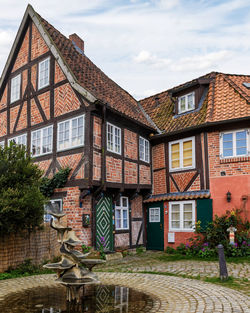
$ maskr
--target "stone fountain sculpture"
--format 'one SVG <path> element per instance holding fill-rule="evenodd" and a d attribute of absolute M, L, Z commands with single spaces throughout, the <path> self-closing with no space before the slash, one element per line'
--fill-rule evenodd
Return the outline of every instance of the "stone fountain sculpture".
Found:
<path fill-rule="evenodd" d="M 96 265 L 106 262 L 104 260 L 96 259 L 87 259 L 87 257 L 90 253 L 83 254 L 77 250 L 74 250 L 75 246 L 82 244 L 75 234 L 75 232 L 69 227 L 63 225 L 60 220 L 66 214 L 59 210 L 58 205 L 54 204 L 48 204 L 49 208 L 47 211 L 47 213 L 53 216 L 50 222 L 50 226 L 57 231 L 58 241 L 61 245 L 60 252 L 62 256 L 61 261 L 57 263 L 53 263 L 44 265 L 45 268 L 55 270 L 57 273 L 57 281 L 61 284 L 66 286 L 67 290 L 67 301 L 76 301 L 78 304 L 80 301 L 80 290 L 84 285 L 91 284 L 96 284 L 100 283 L 96 274 L 92 272 L 92 268 Z"/>

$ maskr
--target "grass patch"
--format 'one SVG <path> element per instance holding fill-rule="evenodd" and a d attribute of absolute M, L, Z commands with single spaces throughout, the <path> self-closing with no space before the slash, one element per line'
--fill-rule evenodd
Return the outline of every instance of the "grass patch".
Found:
<path fill-rule="evenodd" d="M 158 260 L 166 262 L 170 262 L 184 260 L 188 260 L 207 261 L 213 261 L 218 262 L 218 257 L 205 258 L 201 258 L 197 256 L 191 256 L 179 254 L 166 254 L 166 253 L 156 257 Z M 227 259 L 226 257 L 226 262 L 230 263 L 234 263 L 238 264 L 243 263 L 250 263 L 250 258 L 248 257 L 228 257 Z"/>
<path fill-rule="evenodd" d="M 0 273 L 0 280 L 4 280 L 14 278 L 31 276 L 35 275 L 48 274 L 54 273 L 54 272 L 48 269 L 43 268 L 42 265 L 37 266 L 31 263 L 31 260 L 25 260 L 24 263 L 20 264 L 16 269 L 10 269 L 3 273 Z"/>

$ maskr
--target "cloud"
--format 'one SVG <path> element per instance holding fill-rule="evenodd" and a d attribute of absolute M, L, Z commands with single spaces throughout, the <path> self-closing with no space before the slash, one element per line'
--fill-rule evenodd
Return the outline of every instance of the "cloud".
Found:
<path fill-rule="evenodd" d="M 156 56 L 151 54 L 149 51 L 143 50 L 138 55 L 134 57 L 134 61 L 137 63 L 142 63 L 151 65 L 155 67 L 167 66 L 168 65 L 172 62 L 170 61 L 172 60 L 163 58 L 159 58 Z"/>
<path fill-rule="evenodd" d="M 128 1 L 120 0 L 76 0 L 69 2 L 65 0 L 22 0 L 1 0 L 0 23 L 0 73 L 3 68 L 26 7 L 29 2 L 33 5 L 34 9 L 60 31 L 67 36 L 71 33 L 77 32 L 85 41 L 85 50 L 88 57 L 109 76 L 129 92 L 137 97 L 149 95 L 147 91 L 159 92 L 202 75 L 209 71 L 217 71 L 250 74 L 250 65 L 249 61 L 250 49 L 249 33 L 250 29 L 250 7 L 249 0 L 223 0 L 219 1 L 189 0 L 132 0 Z"/>
<path fill-rule="evenodd" d="M 206 70 L 212 67 L 217 67 L 218 63 L 222 61 L 223 60 L 228 59 L 231 55 L 232 54 L 228 51 L 224 50 L 222 51 L 214 52 L 202 55 L 195 55 L 191 57 L 186 57 L 182 58 L 178 61 L 170 66 L 173 71 L 190 71 L 195 69 L 196 70 Z"/>

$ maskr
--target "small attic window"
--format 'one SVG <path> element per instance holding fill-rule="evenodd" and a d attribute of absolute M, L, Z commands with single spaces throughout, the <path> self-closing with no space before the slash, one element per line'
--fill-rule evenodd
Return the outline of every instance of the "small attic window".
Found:
<path fill-rule="evenodd" d="M 249 89 L 250 89 L 250 83 L 244 82 L 243 85 L 245 87 Z"/>
<path fill-rule="evenodd" d="M 182 113 L 193 110 L 195 107 L 195 93 L 194 92 L 178 97 L 178 112 L 179 114 Z"/>

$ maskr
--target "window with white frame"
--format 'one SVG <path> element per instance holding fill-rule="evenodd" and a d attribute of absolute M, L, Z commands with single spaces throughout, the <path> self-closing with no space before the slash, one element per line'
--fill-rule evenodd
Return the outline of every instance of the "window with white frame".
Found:
<path fill-rule="evenodd" d="M 189 232 L 194 231 L 195 221 L 195 201 L 178 201 L 174 202 L 170 202 L 169 205 L 169 230 L 172 231 L 187 231 Z"/>
<path fill-rule="evenodd" d="M 122 287 L 116 286 L 115 289 L 115 309 L 118 309 L 120 313 L 125 312 L 123 313 L 128 312 L 129 298 L 129 289 L 126 287 Z"/>
<path fill-rule="evenodd" d="M 139 152 L 140 160 L 147 162 L 149 162 L 150 155 L 149 150 L 149 141 L 140 136 L 139 139 Z"/>
<path fill-rule="evenodd" d="M 50 126 L 45 128 L 36 130 L 31 133 L 31 152 L 33 156 L 37 156 L 49 153 L 53 152 L 52 151 L 52 140 L 53 126 Z"/>
<path fill-rule="evenodd" d="M 241 156 L 245 156 L 249 155 L 249 148 L 250 142 L 249 129 L 244 129 L 242 130 L 233 131 L 222 133 L 220 135 L 220 156 L 221 158 L 234 157 Z"/>
<path fill-rule="evenodd" d="M 149 208 L 149 222 L 152 223 L 156 222 L 160 222 L 160 208 Z"/>
<path fill-rule="evenodd" d="M 58 142 L 57 147 L 58 151 L 67 149 L 84 145 L 84 115 L 74 118 L 58 123 Z"/>
<path fill-rule="evenodd" d="M 195 107 L 195 93 L 194 92 L 178 97 L 178 112 L 181 113 L 182 113 L 193 110 Z"/>
<path fill-rule="evenodd" d="M 8 145 L 11 142 L 13 142 L 17 144 L 27 146 L 27 134 L 24 134 L 17 136 L 9 139 L 8 141 Z"/>
<path fill-rule="evenodd" d="M 107 123 L 107 150 L 118 154 L 121 154 L 121 128 L 116 127 L 116 126 L 109 123 Z"/>
<path fill-rule="evenodd" d="M 0 147 L 3 148 L 4 148 L 5 144 L 5 141 L 0 141 Z"/>
<path fill-rule="evenodd" d="M 195 142 L 194 137 L 189 137 L 191 138 L 186 138 L 181 140 L 175 141 L 169 143 L 169 154 L 170 156 L 169 161 L 169 165 L 170 171 L 181 170 L 187 169 L 196 167 L 195 166 Z"/>
<path fill-rule="evenodd" d="M 11 103 L 16 101 L 20 99 L 21 85 L 21 74 L 18 74 L 18 75 L 12 78 L 11 81 L 11 94 L 10 99 Z"/>
<path fill-rule="evenodd" d="M 48 212 L 50 210 L 51 206 L 51 205 L 57 210 L 61 212 L 63 211 L 63 204 L 62 199 L 52 199 L 54 200 L 50 200 L 47 204 L 44 205 L 44 222 L 50 222 L 50 221 L 52 217 Z"/>
<path fill-rule="evenodd" d="M 38 89 L 40 89 L 49 85 L 49 72 L 50 58 L 48 58 L 40 62 L 38 68 L 39 66 L 38 75 Z"/>
<path fill-rule="evenodd" d="M 129 210 L 128 197 L 124 197 L 122 196 L 117 201 L 115 207 L 115 224 L 116 230 L 129 229 Z"/>

